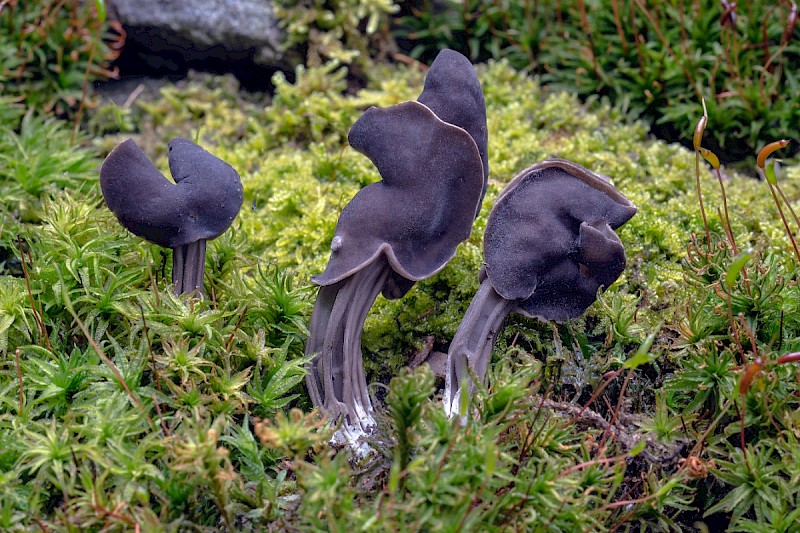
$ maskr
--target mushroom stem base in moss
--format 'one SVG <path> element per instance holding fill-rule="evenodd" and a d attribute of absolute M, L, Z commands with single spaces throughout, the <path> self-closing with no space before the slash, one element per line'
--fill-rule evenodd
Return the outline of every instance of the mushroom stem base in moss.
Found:
<path fill-rule="evenodd" d="M 342 281 L 321 287 L 312 314 L 309 339 L 306 348 L 306 355 L 316 354 L 310 365 L 306 381 L 313 403 L 324 408 L 333 418 L 344 417 L 343 431 L 348 441 L 370 432 L 375 426 L 363 365 L 361 349 L 361 336 L 366 316 L 385 284 L 392 269 L 382 254 L 367 266 Z"/>
<path fill-rule="evenodd" d="M 485 376 L 497 335 L 504 320 L 515 307 L 515 302 L 505 299 L 497 294 L 487 277 L 482 282 L 467 311 L 450 345 L 447 362 L 447 372 L 445 378 L 444 404 L 445 410 L 450 417 L 459 414 L 464 417 L 469 398 L 474 392 L 475 386 L 472 382 L 470 374 L 480 377 Z"/>
<path fill-rule="evenodd" d="M 174 285 L 174 290 L 176 294 L 180 294 L 196 292 L 198 296 L 203 295 L 203 282 L 206 253 L 206 240 L 202 239 L 185 245 L 173 248 L 173 260 L 172 281 Z"/>

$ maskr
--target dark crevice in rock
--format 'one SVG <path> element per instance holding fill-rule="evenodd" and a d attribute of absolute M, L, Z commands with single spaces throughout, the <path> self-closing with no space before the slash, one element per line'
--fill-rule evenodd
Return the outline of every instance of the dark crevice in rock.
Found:
<path fill-rule="evenodd" d="M 228 50 L 222 45 L 200 46 L 179 35 L 167 35 L 165 30 L 146 27 L 125 28 L 128 33 L 125 46 L 115 65 L 119 70 L 121 78 L 140 77 L 166 77 L 172 80 L 184 78 L 190 69 L 218 74 L 231 73 L 235 75 L 244 89 L 251 91 L 269 91 L 272 87 L 271 80 L 274 73 L 281 69 L 275 66 L 260 65 L 255 62 L 256 49 L 252 48 L 244 50 Z"/>

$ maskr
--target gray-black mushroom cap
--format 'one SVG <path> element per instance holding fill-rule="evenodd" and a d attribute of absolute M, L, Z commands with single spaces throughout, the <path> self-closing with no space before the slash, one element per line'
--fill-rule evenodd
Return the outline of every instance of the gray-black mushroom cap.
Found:
<path fill-rule="evenodd" d="M 436 57 L 427 74 L 423 90 L 418 98 L 419 102 L 427 106 L 442 120 L 462 128 L 472 136 L 478 148 L 483 166 L 484 184 L 484 195 L 488 180 L 489 171 L 488 160 L 488 134 L 485 101 L 481 86 L 472 64 L 464 55 L 449 49 L 443 49 Z"/>
<path fill-rule="evenodd" d="M 163 247 L 173 248 L 201 240 L 213 239 L 225 231 L 232 223 L 239 211 L 243 201 L 242 185 L 238 174 L 231 166 L 189 140 L 177 138 L 169 142 L 169 165 L 175 184 L 162 175 L 131 138 L 119 144 L 107 157 L 100 168 L 101 189 L 107 205 L 124 227 L 133 233 Z"/>
<path fill-rule="evenodd" d="M 481 275 L 487 276 L 495 291 L 504 298 L 518 302 L 517 313 L 549 320 L 562 321 L 580 316 L 595 299 L 598 289 L 611 285 L 625 268 L 625 254 L 623 245 L 614 231 L 636 214 L 636 207 L 604 179 L 581 166 L 562 159 L 550 159 L 532 166 L 518 174 L 501 194 L 489 216 L 484 237 L 485 266 Z"/>
<path fill-rule="evenodd" d="M 373 107 L 367 110 L 351 128 L 348 139 L 351 146 L 368 157 L 380 172 L 382 180 L 362 188 L 342 210 L 331 245 L 332 251 L 326 270 L 311 280 L 320 285 L 330 285 L 346 278 L 372 262 L 381 254 L 385 254 L 393 270 L 405 280 L 417 281 L 428 277 L 441 270 L 454 255 L 456 246 L 469 236 L 482 189 L 482 166 L 479 152 L 471 136 L 463 129 L 443 121 L 425 106 L 414 100 L 386 108 Z M 397 297 L 411 285 L 405 285 L 392 297 Z"/>

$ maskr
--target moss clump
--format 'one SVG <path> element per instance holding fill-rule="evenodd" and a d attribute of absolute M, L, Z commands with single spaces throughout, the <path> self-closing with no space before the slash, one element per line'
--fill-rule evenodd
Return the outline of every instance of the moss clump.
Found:
<path fill-rule="evenodd" d="M 800 291 L 790 245 L 763 184 L 735 174 L 726 184 L 737 243 L 757 249 L 745 273 L 727 280 L 732 257 L 714 210 L 721 198 L 712 174 L 701 176 L 713 239 L 712 253 L 698 253 L 707 243 L 692 244 L 692 233 L 703 232 L 694 192 L 693 153 L 649 138 L 642 123 L 625 123 L 613 108 L 584 108 L 570 95 L 552 92 L 500 62 L 478 67 L 489 115 L 491 182 L 473 233 L 447 267 L 396 302 L 380 299 L 368 317 L 363 343 L 370 381 L 388 384 L 419 347 L 445 351 L 477 286 L 486 216 L 501 189 L 518 171 L 548 156 L 566 157 L 608 176 L 641 210 L 619 233 L 630 257 L 627 272 L 582 318 L 559 326 L 513 316 L 498 341 L 487 390 L 477 391 L 477 414 L 463 427 L 446 420 L 440 405 L 427 399 L 436 386 L 428 373 L 404 373 L 390 388 L 376 444 L 381 453 L 359 466 L 329 452 L 325 425 L 309 408 L 303 387 L 303 347 L 313 291 L 307 277 L 325 267 L 338 214 L 357 190 L 379 178 L 369 161 L 346 145 L 347 130 L 364 109 L 416 97 L 424 74 L 410 67 L 374 67 L 368 87 L 348 96 L 334 68 L 302 70 L 295 85 L 278 80 L 275 98 L 239 95 L 230 79 L 198 79 L 163 90 L 161 96 L 130 111 L 126 118 L 142 132 L 133 135 L 166 171 L 163 140 L 177 134 L 193 138 L 241 172 L 247 200 L 234 228 L 209 245 L 205 300 L 187 302 L 168 291 L 167 259 L 158 248 L 126 235 L 103 205 L 91 171 L 100 163 L 91 151 L 62 142 L 57 153 L 83 161 L 74 182 L 56 183 L 64 174 L 49 175 L 40 189 L 23 192 L 36 222 L 15 215 L 0 222 L 0 248 L 27 268 L 27 279 L 0 276 L 0 530 L 29 529 L 35 524 L 53 529 L 77 526 L 227 529 L 503 530 L 510 522 L 535 531 L 544 523 L 560 529 L 622 527 L 631 522 L 654 529 L 678 528 L 697 519 L 691 508 L 728 513 L 739 526 L 790 523 L 797 502 L 791 458 L 798 447 L 796 367 L 778 357 L 800 349 Z M 10 165 L 0 184 L 13 188 L 24 172 Z M 104 151 L 120 140 L 115 134 L 95 142 Z M 794 199 L 799 190 L 784 176 L 784 190 Z M 0 143 L 0 157 L 14 152 L 16 145 Z M 0 117 L 23 115 L 0 105 Z M 766 362 L 754 368 L 756 351 Z M 744 374 L 754 379 L 742 389 Z"/>
<path fill-rule="evenodd" d="M 496 195 L 518 171 L 548 156 L 564 157 L 608 176 L 641 210 L 619 233 L 628 251 L 630 268 L 609 293 L 640 294 L 638 321 L 651 326 L 675 316 L 688 296 L 680 266 L 690 234 L 701 225 L 693 184 L 693 155 L 683 148 L 650 139 L 642 122 L 626 123 L 620 113 L 604 105 L 590 109 L 566 93 L 554 93 L 499 61 L 478 68 L 486 99 L 489 133 L 490 187 L 470 239 L 460 247 L 456 257 L 440 275 L 421 283 L 409 297 L 393 303 L 380 299 L 366 325 L 364 341 L 369 369 L 383 376 L 394 374 L 428 334 L 444 347 L 451 338 L 477 284 L 483 228 Z M 359 188 L 380 178 L 368 160 L 345 144 L 347 131 L 363 110 L 372 105 L 391 105 L 416 96 L 424 78 L 420 71 L 406 66 L 375 68 L 368 87 L 352 95 L 344 95 L 344 72 L 330 65 L 297 71 L 297 81 L 291 85 L 280 75 L 275 79 L 276 93 L 270 105 L 232 99 L 229 82 L 203 89 L 203 82 L 162 90 L 163 98 L 144 106 L 142 121 L 152 127 L 147 133 L 161 139 L 177 133 L 188 134 L 187 123 L 217 154 L 241 171 L 246 197 L 240 225 L 264 260 L 294 271 L 301 281 L 324 268 L 338 213 Z M 745 243 L 761 235 L 788 245 L 761 184 L 743 176 L 733 175 L 728 186 L 735 231 Z M 710 205 L 719 205 L 719 192 L 711 172 L 702 177 Z M 593 307 L 589 316 L 602 315 L 601 308 Z M 722 231 L 715 218 L 714 229 Z"/>

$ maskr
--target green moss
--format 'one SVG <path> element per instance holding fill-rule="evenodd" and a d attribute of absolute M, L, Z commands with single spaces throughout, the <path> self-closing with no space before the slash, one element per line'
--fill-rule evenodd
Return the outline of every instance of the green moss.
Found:
<path fill-rule="evenodd" d="M 732 257 L 722 243 L 712 255 L 686 254 L 692 234 L 704 234 L 694 189 L 694 153 L 650 139 L 642 123 L 625 123 L 613 108 L 581 106 L 570 94 L 555 93 L 498 62 L 477 68 L 485 90 L 489 120 L 490 185 L 472 234 L 441 273 L 421 282 L 401 300 L 379 299 L 367 319 L 363 344 L 369 380 L 386 384 L 432 336 L 434 351 L 445 351 L 477 287 L 483 234 L 491 204 L 517 172 L 549 155 L 568 158 L 606 175 L 639 206 L 639 214 L 619 231 L 630 261 L 625 273 L 581 318 L 559 326 L 512 315 L 498 340 L 488 390 L 477 393 L 477 414 L 463 427 L 446 420 L 438 402 L 428 402 L 414 384 L 431 382 L 429 374 L 406 374 L 394 387 L 377 446 L 383 452 L 360 473 L 322 449 L 327 435 L 316 416 L 283 409 L 310 406 L 302 386 L 306 330 L 314 291 L 308 277 L 325 267 L 338 214 L 358 190 L 380 178 L 368 159 L 346 145 L 348 128 L 370 105 L 389 105 L 418 95 L 424 75 L 414 68 L 375 66 L 366 89 L 346 95 L 342 75 L 330 67 L 302 70 L 295 85 L 277 78 L 275 98 L 239 94 L 232 78 L 196 77 L 131 110 L 126 120 L 140 129 L 133 136 L 164 171 L 166 141 L 175 134 L 193 138 L 240 170 L 246 201 L 234 228 L 208 245 L 206 299 L 190 302 L 169 292 L 169 254 L 126 233 L 102 204 L 93 170 L 100 160 L 83 147 L 60 146 L 53 173 L 41 171 L 41 188 L 25 194 L 37 223 L 0 220 L 0 243 L 15 256 L 17 233 L 27 240 L 29 280 L 0 276 L 0 442 L 9 444 L 0 455 L 1 530 L 43 515 L 52 530 L 61 525 L 51 510 L 69 496 L 75 522 L 97 519 L 98 494 L 110 512 L 122 500 L 133 522 L 173 521 L 208 529 L 232 519 L 241 530 L 285 529 L 501 529 L 514 522 L 534 530 L 544 522 L 568 531 L 590 520 L 594 528 L 638 522 L 654 529 L 678 528 L 679 513 L 693 505 L 731 511 L 740 522 L 757 516 L 765 498 L 735 502 L 736 491 L 711 493 L 705 484 L 760 485 L 730 448 L 738 444 L 740 406 L 746 413 L 746 438 L 766 448 L 797 449 L 797 384 L 793 364 L 765 366 L 743 396 L 737 390 L 745 363 L 753 360 L 747 331 L 729 320 L 727 310 L 753 331 L 754 342 L 766 361 L 800 348 L 799 291 L 791 248 L 764 184 L 733 173 L 725 183 L 737 243 L 757 249 L 744 277 L 722 284 Z M 703 440 L 702 459 L 717 458 L 720 466 L 706 482 L 690 478 L 675 463 L 684 444 Z M 702 187 L 715 244 L 720 242 L 720 188 L 703 162 Z M 767 454 L 760 464 L 782 502 L 796 499 L 778 454 Z M 134 402 L 85 336 L 79 318 L 143 405 Z M 625 393 L 613 438 L 604 436 L 598 417 L 610 420 L 624 382 Z M 27 170 L 7 164 L 0 184 L 17 192 Z M 790 199 L 798 198 L 798 170 L 791 167 L 781 181 Z M 61 125 L 36 129 L 64 145 Z M 627 373 L 623 365 L 636 353 L 650 361 Z M 120 134 L 95 141 L 101 152 L 115 146 Z M 0 116 L 21 120 L 16 110 L 0 104 Z M 0 155 L 15 153 L 18 142 L 0 143 Z M 646 455 L 631 448 L 642 435 L 647 439 Z M 612 504 L 622 498 L 642 500 L 623 509 Z M 602 384 L 608 388 L 593 404 L 590 397 Z M 414 408 L 413 419 L 396 410 L 404 405 Z M 382 457 L 400 457 L 395 468 L 384 464 Z M 77 160 L 75 175 L 59 171 Z M 577 402 L 594 411 L 582 419 Z M 252 424 L 251 415 L 275 418 Z M 34 135 L 29 146 L 48 145 Z M 648 439 L 655 432 L 663 449 Z"/>
<path fill-rule="evenodd" d="M 483 233 L 488 213 L 499 191 L 516 173 L 547 156 L 565 157 L 612 178 L 613 183 L 639 207 L 639 212 L 619 233 L 627 248 L 630 268 L 608 292 L 643 296 L 637 320 L 652 326 L 677 314 L 691 291 L 685 287 L 681 265 L 691 233 L 702 227 L 694 188 L 694 154 L 678 146 L 651 140 L 643 123 L 626 123 L 618 112 L 604 105 L 590 109 L 568 93 L 554 93 L 499 61 L 478 68 L 488 107 L 490 187 L 470 239 L 459 247 L 456 257 L 439 275 L 420 283 L 406 298 L 392 303 L 380 297 L 367 322 L 364 339 L 368 370 L 382 380 L 396 372 L 428 334 L 444 347 L 452 336 L 477 285 Z M 229 80 L 193 82 L 183 87 L 164 90 L 162 99 L 144 106 L 142 122 L 153 125 L 148 135 L 160 139 L 183 132 L 188 124 L 217 155 L 230 162 L 242 175 L 246 198 L 240 225 L 262 259 L 293 271 L 301 284 L 325 267 L 329 254 L 329 245 L 341 209 L 360 188 L 380 178 L 369 161 L 346 145 L 348 127 L 371 105 L 391 105 L 418 95 L 424 74 L 408 67 L 376 67 L 369 85 L 351 96 L 344 94 L 344 70 L 329 66 L 297 70 L 297 82 L 290 84 L 280 75 L 275 77 L 276 93 L 270 105 L 260 106 L 255 98 L 234 100 Z M 788 243 L 763 184 L 734 173 L 726 185 L 736 233 L 742 243 L 763 240 L 787 250 Z M 723 232 L 714 210 L 721 204 L 718 184 L 702 162 L 703 189 L 712 231 Z M 595 305 L 588 315 L 604 315 Z"/>

